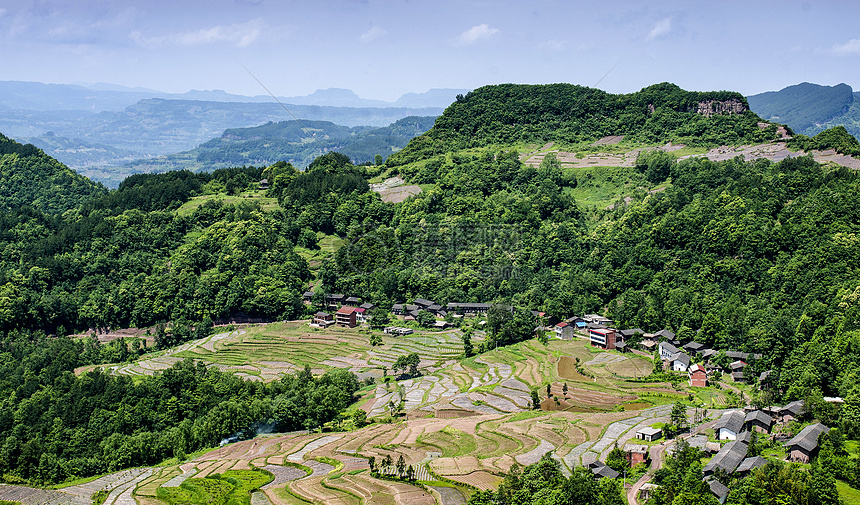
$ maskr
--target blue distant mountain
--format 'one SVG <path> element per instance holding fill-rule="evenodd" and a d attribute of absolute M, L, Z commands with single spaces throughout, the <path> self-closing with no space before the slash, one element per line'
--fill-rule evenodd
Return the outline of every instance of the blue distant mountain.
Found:
<path fill-rule="evenodd" d="M 854 92 L 851 86 L 843 83 L 833 86 L 826 86 L 806 82 L 787 87 L 779 91 L 763 93 L 746 97 L 750 107 L 761 118 L 788 125 L 796 133 L 812 136 L 831 127 L 842 125 L 855 137 L 860 138 L 860 93 Z"/>

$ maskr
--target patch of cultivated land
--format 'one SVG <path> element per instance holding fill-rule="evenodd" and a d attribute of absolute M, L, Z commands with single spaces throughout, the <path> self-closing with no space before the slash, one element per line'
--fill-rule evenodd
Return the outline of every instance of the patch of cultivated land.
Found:
<path fill-rule="evenodd" d="M 183 358 L 192 358 L 254 380 L 273 380 L 308 365 L 318 374 L 331 369 L 346 369 L 378 380 L 361 404 L 370 417 L 379 420 L 359 430 L 343 433 L 296 433 L 269 435 L 224 446 L 178 465 L 154 469 L 138 469 L 105 476 L 91 483 L 28 499 L 25 491 L 11 486 L 0 487 L 0 498 L 34 505 L 38 503 L 87 505 L 95 491 L 108 491 L 110 504 L 156 498 L 159 487 L 180 485 L 184 479 L 256 467 L 270 471 L 275 477 L 254 499 L 257 505 L 284 505 L 303 503 L 436 503 L 436 497 L 458 499 L 456 492 L 434 493 L 408 483 L 376 479 L 369 474 L 368 458 L 402 457 L 414 469 L 419 480 L 431 482 L 443 477 L 462 485 L 460 495 L 469 496 L 469 489 L 494 489 L 513 464 L 528 465 L 548 452 L 563 464 L 564 471 L 605 456 L 612 447 L 632 438 L 638 428 L 667 421 L 672 402 L 687 395 L 687 387 L 629 381 L 651 372 L 651 359 L 635 354 L 593 349 L 585 339 L 552 340 L 546 345 L 532 339 L 461 361 L 462 343 L 460 330 L 418 333 L 405 337 L 383 337 L 383 346 L 370 347 L 368 330 L 335 328 L 324 330 L 310 328 L 305 320 L 259 325 L 219 333 L 131 364 L 108 368 L 112 373 L 153 374 Z M 422 376 L 386 383 L 379 380 L 399 356 L 413 352 L 420 354 Z M 406 417 L 391 422 L 386 407 L 390 400 L 406 402 Z M 725 398 L 716 389 L 697 389 L 691 393 L 713 405 Z M 531 410 L 531 391 L 537 391 L 543 410 Z M 393 466 L 381 470 L 390 476 L 396 472 Z M 577 371 L 577 361 L 586 375 Z"/>

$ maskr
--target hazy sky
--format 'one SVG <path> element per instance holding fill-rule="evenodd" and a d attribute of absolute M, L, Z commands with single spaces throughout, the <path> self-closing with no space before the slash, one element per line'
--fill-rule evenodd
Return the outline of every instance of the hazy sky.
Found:
<path fill-rule="evenodd" d="M 215 89 L 246 95 L 266 94 L 259 84 L 242 69 L 241 62 L 278 96 L 306 95 L 319 88 L 350 88 L 364 98 L 392 100 L 407 92 L 422 92 L 432 88 L 474 88 L 485 84 L 566 82 L 598 87 L 611 92 L 631 92 L 656 82 L 671 81 L 688 90 L 732 89 L 749 95 L 806 81 L 830 85 L 843 82 L 860 89 L 860 1 L 619 1 L 435 0 L 429 1 L 327 0 L 293 1 L 241 0 L 173 1 L 0 0 L 0 79 L 57 83 L 102 82 L 174 92 Z"/>

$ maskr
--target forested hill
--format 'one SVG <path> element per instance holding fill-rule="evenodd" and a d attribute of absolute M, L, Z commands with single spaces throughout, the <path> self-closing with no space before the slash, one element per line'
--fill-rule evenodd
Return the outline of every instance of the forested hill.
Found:
<path fill-rule="evenodd" d="M 100 184 L 93 182 L 71 170 L 39 149 L 30 144 L 23 145 L 0 134 L 0 209 L 11 209 L 26 205 L 35 207 L 44 212 L 55 214 L 74 208 L 92 196 L 106 193 L 106 188 Z"/>
<path fill-rule="evenodd" d="M 447 151 L 491 144 L 508 144 L 552 141 L 574 143 L 614 135 L 624 135 L 635 141 L 650 143 L 677 141 L 690 145 L 713 145 L 763 142 L 776 138 L 776 127 L 759 128 L 760 117 L 750 111 L 746 99 L 739 93 L 727 91 L 705 92 L 688 92 L 669 82 L 647 87 L 636 93 L 615 95 L 596 89 L 569 84 L 527 85 L 505 84 L 482 87 L 458 98 L 437 120 L 435 126 L 425 135 L 417 137 L 402 151 L 393 156 L 389 164 L 397 165 Z"/>

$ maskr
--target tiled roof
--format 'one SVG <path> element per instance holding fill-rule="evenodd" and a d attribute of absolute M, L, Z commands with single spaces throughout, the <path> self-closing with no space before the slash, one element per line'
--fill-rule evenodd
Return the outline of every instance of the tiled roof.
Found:
<path fill-rule="evenodd" d="M 722 447 L 722 448 L 708 463 L 702 470 L 706 473 L 712 473 L 716 468 L 721 468 L 730 474 L 736 469 L 746 456 L 748 448 L 743 442 L 735 441 L 731 441 Z"/>
<path fill-rule="evenodd" d="M 785 444 L 786 446 L 790 447 L 795 445 L 809 452 L 815 449 L 818 445 L 818 437 L 823 433 L 829 430 L 828 427 L 820 423 L 816 423 L 806 427 L 799 433 Z"/>

